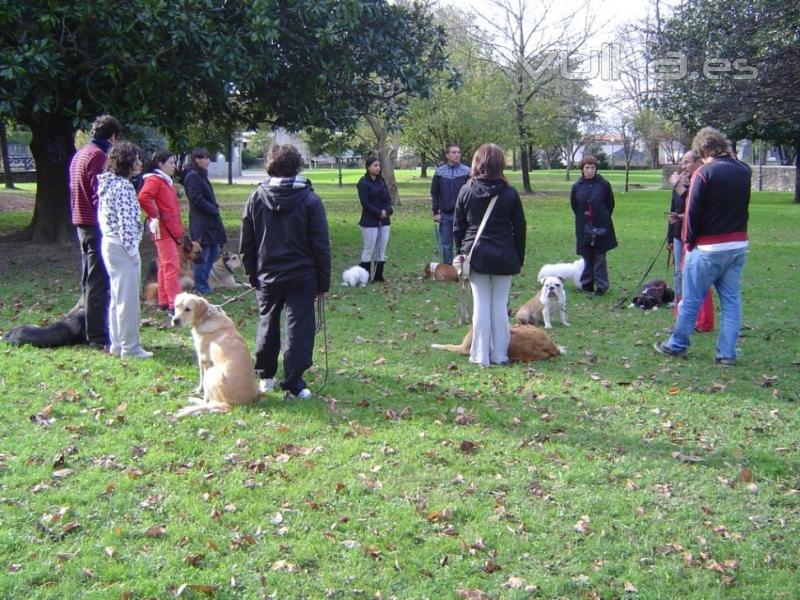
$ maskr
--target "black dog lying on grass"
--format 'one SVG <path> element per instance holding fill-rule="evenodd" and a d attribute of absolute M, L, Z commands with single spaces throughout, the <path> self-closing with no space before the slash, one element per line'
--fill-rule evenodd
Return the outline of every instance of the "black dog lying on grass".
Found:
<path fill-rule="evenodd" d="M 638 295 L 634 297 L 631 306 L 636 306 L 647 310 L 655 308 L 660 304 L 667 304 L 673 301 L 675 297 L 674 291 L 668 287 L 665 281 L 661 280 L 651 280 L 643 286 Z"/>
<path fill-rule="evenodd" d="M 14 345 L 29 344 L 38 347 L 56 347 L 86 343 L 85 312 L 81 310 L 74 313 L 43 327 L 28 325 L 19 326 L 7 332 L 3 338 L 5 342 Z"/>

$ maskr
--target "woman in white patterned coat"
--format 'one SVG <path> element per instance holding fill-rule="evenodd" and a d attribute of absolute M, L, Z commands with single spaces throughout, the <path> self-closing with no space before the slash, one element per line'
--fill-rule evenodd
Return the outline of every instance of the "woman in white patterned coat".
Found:
<path fill-rule="evenodd" d="M 98 176 L 98 218 L 102 236 L 101 251 L 110 279 L 110 298 L 108 315 L 110 344 L 109 353 L 126 358 L 151 358 L 153 353 L 142 349 L 139 332 L 140 310 L 139 293 L 141 274 L 141 261 L 139 253 L 139 245 L 144 229 L 140 219 L 140 206 L 131 180 L 140 173 L 142 166 L 137 146 L 129 142 L 119 142 L 112 147 L 103 173 Z"/>

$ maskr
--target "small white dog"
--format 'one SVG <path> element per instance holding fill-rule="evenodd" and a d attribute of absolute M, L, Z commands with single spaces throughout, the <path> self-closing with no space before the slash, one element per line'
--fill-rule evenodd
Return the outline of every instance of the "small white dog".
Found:
<path fill-rule="evenodd" d="M 539 271 L 537 278 L 540 282 L 547 277 L 558 277 L 565 281 L 570 279 L 576 288 L 581 288 L 580 278 L 584 268 L 584 258 L 580 258 L 571 263 L 565 263 L 545 264 Z"/>
<path fill-rule="evenodd" d="M 347 287 L 365 287 L 369 280 L 369 272 L 360 266 L 356 265 L 351 267 L 344 271 L 342 275 L 343 285 Z"/>
<path fill-rule="evenodd" d="M 547 329 L 552 329 L 551 315 L 557 308 L 562 325 L 569 326 L 566 316 L 566 293 L 561 279 L 557 277 L 546 277 L 540 280 L 543 285 L 541 291 L 522 306 L 516 313 L 517 322 L 523 324 L 543 325 Z"/>

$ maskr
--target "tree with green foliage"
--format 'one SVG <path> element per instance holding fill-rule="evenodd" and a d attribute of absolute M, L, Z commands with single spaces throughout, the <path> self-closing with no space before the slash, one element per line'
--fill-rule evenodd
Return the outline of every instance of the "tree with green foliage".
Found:
<path fill-rule="evenodd" d="M 688 0 L 677 8 L 673 16 L 666 22 L 659 38 L 659 56 L 670 57 L 662 74 L 667 78 L 661 105 L 671 119 L 693 132 L 706 125 L 717 126 L 734 140 L 746 137 L 790 144 L 795 148 L 795 202 L 800 203 L 800 96 L 797 91 L 800 80 L 800 4 L 791 0 Z"/>
<path fill-rule="evenodd" d="M 38 188 L 33 219 L 25 235 L 32 240 L 51 241 L 70 238 L 67 171 L 74 149 L 74 132 L 100 113 L 112 113 L 125 123 L 154 124 L 183 148 L 189 124 L 210 124 L 228 134 L 264 121 L 295 129 L 334 122 L 343 127 L 378 105 L 392 115 L 391 99 L 410 93 L 424 93 L 430 86 L 429 69 L 443 64 L 442 39 L 424 23 L 424 10 L 417 5 L 397 6 L 382 0 L 179 0 L 170 3 L 138 0 L 122 3 L 102 3 L 86 0 L 63 3 L 35 0 L 2 3 L 0 12 L 0 117 L 12 117 L 32 130 L 31 150 L 37 163 Z"/>
<path fill-rule="evenodd" d="M 446 147 L 450 143 L 459 144 L 464 162 L 468 162 L 474 151 L 483 143 L 491 141 L 509 149 L 515 142 L 514 124 L 508 100 L 512 91 L 508 82 L 501 72 L 490 62 L 470 31 L 474 28 L 474 19 L 459 9 L 445 7 L 437 11 L 436 18 L 447 34 L 447 52 L 450 64 L 459 74 L 458 85 L 454 85 L 451 79 L 443 77 L 438 81 L 429 98 L 411 101 L 408 113 L 402 121 L 401 140 L 416 152 L 424 164 L 439 164 L 443 159 Z"/>

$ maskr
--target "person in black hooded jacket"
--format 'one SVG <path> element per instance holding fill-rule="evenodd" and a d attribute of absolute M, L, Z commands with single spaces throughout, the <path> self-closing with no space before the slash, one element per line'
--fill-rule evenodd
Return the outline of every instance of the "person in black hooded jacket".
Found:
<path fill-rule="evenodd" d="M 266 392 L 273 388 L 281 345 L 280 320 L 282 309 L 286 307 L 286 328 L 287 342 L 283 360 L 284 376 L 280 383 L 286 398 L 308 398 L 311 394 L 302 375 L 312 364 L 315 327 L 314 302 L 317 296 L 323 296 L 330 290 L 331 256 L 327 221 L 322 201 L 314 192 L 309 179 L 299 175 L 303 160 L 298 150 L 292 145 L 276 145 L 271 148 L 266 161 L 267 178 L 250 197 L 243 212 L 240 243 L 243 264 L 251 285 L 257 289 L 260 318 L 256 336 L 255 369 L 260 378 L 259 391 Z"/>
<path fill-rule="evenodd" d="M 462 187 L 457 198 L 454 216 L 454 245 L 460 253 L 467 256 L 475 245 L 471 258 L 469 279 L 473 297 L 473 337 L 469 361 L 484 366 L 507 363 L 510 334 L 508 319 L 508 301 L 512 276 L 520 272 L 525 258 L 526 222 L 520 198 L 516 190 L 504 178 L 505 157 L 501 148 L 493 144 L 484 144 L 474 153 L 471 170 L 472 178 Z M 475 242 L 477 232 L 493 197 L 497 198 L 479 239 Z"/>
<path fill-rule="evenodd" d="M 617 242 L 612 218 L 615 202 L 611 185 L 597 173 L 597 160 L 593 155 L 585 155 L 579 164 L 582 175 L 572 187 L 570 197 L 571 207 L 575 216 L 576 253 L 584 258 L 584 270 L 581 276 L 581 289 L 586 292 L 593 292 L 598 296 L 602 295 L 609 289 L 609 282 L 606 259 L 606 253 L 617 246 Z"/>

